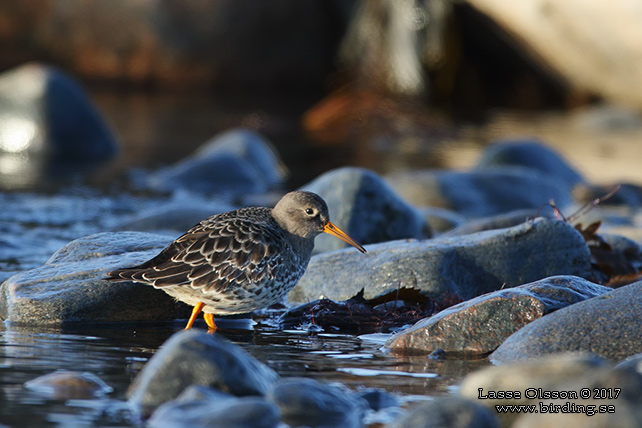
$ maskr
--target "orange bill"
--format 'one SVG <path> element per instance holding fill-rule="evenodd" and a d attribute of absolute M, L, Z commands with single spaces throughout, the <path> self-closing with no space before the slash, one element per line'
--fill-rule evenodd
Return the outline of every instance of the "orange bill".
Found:
<path fill-rule="evenodd" d="M 366 253 L 366 250 L 352 238 L 344 232 L 329 221 L 325 225 L 323 231 L 324 232 L 334 236 L 353 246 L 363 253 Z"/>

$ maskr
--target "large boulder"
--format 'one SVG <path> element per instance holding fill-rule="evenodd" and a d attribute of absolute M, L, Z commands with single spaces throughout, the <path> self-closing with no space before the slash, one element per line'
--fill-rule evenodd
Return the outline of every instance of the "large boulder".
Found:
<path fill-rule="evenodd" d="M 411 354 L 428 354 L 436 349 L 442 349 L 447 355 L 482 356 L 491 353 L 509 336 L 527 324 L 551 312 L 586 299 L 612 291 L 610 288 L 595 284 L 581 278 L 568 276 L 558 276 L 537 281 L 533 283 L 496 291 L 472 299 L 451 307 L 418 322 L 411 327 L 395 334 L 386 343 L 385 347 L 396 353 Z"/>
<path fill-rule="evenodd" d="M 556 275 L 574 275 L 589 279 L 593 278 L 589 250 L 583 238 L 571 225 L 561 221 L 545 219 L 538 219 L 512 228 L 487 231 L 453 238 L 441 238 L 424 241 L 396 241 L 368 246 L 366 255 L 347 249 L 313 256 L 305 274 L 289 295 L 290 302 L 303 303 L 323 296 L 335 300 L 346 300 L 356 295 L 361 289 L 365 289 L 364 298 L 370 299 L 405 288 L 417 289 L 427 296 L 437 298 L 453 295 L 464 300 L 502 288 L 508 288 Z"/>
<path fill-rule="evenodd" d="M 544 316 L 514 333 L 491 355 L 491 361 L 502 363 L 518 360 L 531 359 L 552 354 L 570 351 L 579 351 L 590 352 L 611 359 L 619 360 L 638 353 L 642 347 L 642 337 L 639 333 L 642 328 L 642 282 L 637 282 L 612 291 L 602 296 L 595 297 Z"/>
<path fill-rule="evenodd" d="M 56 324 L 79 322 L 163 321 L 190 315 L 187 306 L 176 302 L 164 292 L 147 285 L 128 282 L 112 283 L 104 280 L 106 272 L 121 267 L 139 264 L 153 257 L 172 241 L 172 237 L 135 232 L 101 233 L 74 240 L 55 253 L 42 267 L 22 272 L 11 277 L 0 286 L 0 318 L 6 321 L 27 324 Z"/>
<path fill-rule="evenodd" d="M 325 173 L 306 185 L 301 189 L 317 193 L 327 202 L 331 221 L 362 245 L 408 238 L 422 239 L 431 236 L 430 229 L 421 212 L 406 202 L 393 191 L 380 176 L 373 172 L 362 168 L 346 167 Z M 349 244 L 330 236 L 319 235 L 316 240 L 314 253 L 319 253 L 344 248 Z"/>

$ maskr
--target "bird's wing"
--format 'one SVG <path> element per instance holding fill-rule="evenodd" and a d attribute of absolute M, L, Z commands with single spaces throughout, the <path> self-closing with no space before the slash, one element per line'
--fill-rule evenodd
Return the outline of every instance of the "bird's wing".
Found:
<path fill-rule="evenodd" d="M 158 288 L 179 285 L 187 286 L 207 292 L 222 292 L 229 288 L 254 283 L 273 278 L 275 269 L 279 264 L 281 239 L 273 229 L 263 227 L 247 219 L 219 219 L 215 221 L 205 220 L 180 237 L 153 259 L 135 268 L 121 270 L 130 272 L 128 279 L 151 284 Z"/>

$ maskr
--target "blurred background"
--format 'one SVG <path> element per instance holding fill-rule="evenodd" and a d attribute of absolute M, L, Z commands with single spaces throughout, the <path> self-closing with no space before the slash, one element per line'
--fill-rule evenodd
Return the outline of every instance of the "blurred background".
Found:
<path fill-rule="evenodd" d="M 626 180 L 641 182 L 642 137 L 642 6 L 632 1 L 474 0 L 150 0 L 1 0 L 0 5 L 0 172 L 4 189 L 31 189 L 50 183 L 51 172 L 71 171 L 100 186 L 114 181 L 132 168 L 155 168 L 181 160 L 214 135 L 237 126 L 258 132 L 272 142 L 289 170 L 289 188 L 300 186 L 328 169 L 344 165 L 362 165 L 383 174 L 406 168 L 463 168 L 472 165 L 483 147 L 500 139 L 533 138 L 557 149 L 591 179 L 606 182 Z"/>

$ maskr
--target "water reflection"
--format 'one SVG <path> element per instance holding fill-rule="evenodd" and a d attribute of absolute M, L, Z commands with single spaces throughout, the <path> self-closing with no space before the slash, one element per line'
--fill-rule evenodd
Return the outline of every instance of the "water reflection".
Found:
<path fill-rule="evenodd" d="M 3 405 L 0 423 L 23 426 L 135 426 L 136 422 L 125 402 L 127 388 L 144 365 L 164 342 L 182 327 L 181 321 L 170 323 L 126 323 L 98 325 L 38 326 L 0 325 L 0 389 Z M 412 357 L 398 357 L 382 351 L 381 344 L 385 335 L 380 335 L 377 340 L 349 335 L 298 331 L 283 331 L 247 320 L 222 320 L 218 333 L 240 345 L 248 352 L 283 376 L 301 376 L 339 382 L 356 390 L 367 388 L 381 388 L 401 396 L 404 401 L 412 401 L 430 396 L 448 394 L 461 376 L 488 362 L 484 361 L 433 361 L 424 356 Z M 114 389 L 110 395 L 94 400 L 56 400 L 25 389 L 22 385 L 27 381 L 60 369 L 93 373 Z"/>

